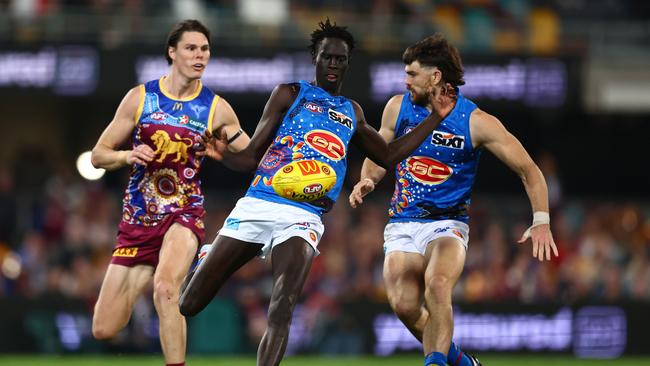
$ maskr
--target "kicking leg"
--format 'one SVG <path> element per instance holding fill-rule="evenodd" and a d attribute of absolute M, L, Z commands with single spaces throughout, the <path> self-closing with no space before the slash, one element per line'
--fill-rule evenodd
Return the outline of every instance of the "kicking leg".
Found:
<path fill-rule="evenodd" d="M 223 284 L 235 271 L 260 253 L 262 245 L 250 243 L 229 237 L 218 235 L 213 243 L 213 247 L 201 264 L 190 277 L 186 287 L 182 292 L 180 299 L 180 309 L 182 315 L 189 316 L 194 316 L 209 304 Z"/>

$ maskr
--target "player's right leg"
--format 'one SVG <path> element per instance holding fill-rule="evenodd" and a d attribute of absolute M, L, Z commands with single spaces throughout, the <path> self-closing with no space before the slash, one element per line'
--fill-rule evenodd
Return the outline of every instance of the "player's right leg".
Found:
<path fill-rule="evenodd" d="M 424 326 L 428 318 L 428 313 L 423 303 L 424 283 L 423 284 L 425 265 L 424 257 L 418 253 L 412 253 L 400 251 L 391 251 L 386 254 L 383 270 L 384 281 L 390 306 L 397 316 L 417 339 L 422 341 L 422 337 Z"/>
<path fill-rule="evenodd" d="M 238 269 L 253 258 L 259 255 L 262 245 L 243 241 L 228 236 L 218 235 L 213 242 L 211 249 L 201 265 L 197 267 L 193 275 L 187 284 L 186 288 L 182 290 L 180 298 L 180 311 L 183 316 L 194 316 L 209 304 L 226 280 Z"/>
<path fill-rule="evenodd" d="M 92 333 L 95 338 L 100 340 L 109 339 L 113 337 L 128 324 L 132 311 L 135 302 L 153 276 L 153 267 L 146 265 L 139 265 L 131 267 L 115 264 L 110 264 L 105 275 L 93 315 L 92 329 Z"/>

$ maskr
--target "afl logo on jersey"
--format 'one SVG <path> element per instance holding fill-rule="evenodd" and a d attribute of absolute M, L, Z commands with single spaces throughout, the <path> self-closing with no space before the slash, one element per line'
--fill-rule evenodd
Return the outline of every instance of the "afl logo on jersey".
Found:
<path fill-rule="evenodd" d="M 346 115 L 338 111 L 329 108 L 328 113 L 329 119 L 335 122 L 343 125 L 349 129 L 352 129 L 352 119 Z"/>
<path fill-rule="evenodd" d="M 313 130 L 307 133 L 306 133 L 304 138 L 306 143 L 312 148 L 328 158 L 335 161 L 340 160 L 346 156 L 345 146 L 339 137 L 330 132 L 323 130 Z"/>
<path fill-rule="evenodd" d="M 308 102 L 304 104 L 304 108 L 308 110 L 313 113 L 323 113 L 323 108 L 320 106 L 312 102 Z"/>
<path fill-rule="evenodd" d="M 432 141 L 431 139 L 432 144 L 445 147 L 456 149 L 464 149 L 465 137 L 463 136 L 455 135 L 451 133 L 434 130 L 432 134 Z"/>
<path fill-rule="evenodd" d="M 453 169 L 445 164 L 441 162 L 431 158 L 423 156 L 414 156 L 407 159 L 407 169 L 411 176 L 418 182 L 429 185 L 436 185 L 444 182 L 453 174 Z"/>
<path fill-rule="evenodd" d="M 167 114 L 163 112 L 155 112 L 150 115 L 150 116 L 152 120 L 159 121 L 164 120 L 167 118 Z"/>

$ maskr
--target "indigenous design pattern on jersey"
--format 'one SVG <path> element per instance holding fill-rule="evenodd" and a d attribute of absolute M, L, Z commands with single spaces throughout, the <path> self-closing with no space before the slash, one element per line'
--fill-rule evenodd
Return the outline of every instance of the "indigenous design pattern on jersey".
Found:
<path fill-rule="evenodd" d="M 347 148 L 357 124 L 352 103 L 344 96 L 333 96 L 322 89 L 302 80 L 298 83 L 300 90 L 294 102 L 280 124 L 275 138 L 260 162 L 256 172 L 246 195 L 269 201 L 297 206 L 320 215 L 330 209 L 338 197 L 344 180 L 347 167 Z M 272 178 L 279 169 L 292 161 L 307 160 L 311 159 L 325 162 L 335 170 L 337 180 L 333 188 L 323 197 L 311 202 L 297 202 L 277 195 L 272 186 Z"/>
<path fill-rule="evenodd" d="M 407 158 L 398 164 L 395 172 L 396 184 L 389 211 L 390 222 L 425 221 L 452 219 L 467 222 L 472 187 L 475 177 L 481 150 L 473 148 L 470 134 L 469 123 L 470 116 L 476 105 L 458 93 L 458 99 L 453 110 L 421 145 Z M 412 103 L 410 93 L 406 93 L 403 98 L 395 129 L 395 139 L 410 131 L 429 115 L 427 108 Z"/>
<path fill-rule="evenodd" d="M 141 86 L 141 100 L 136 119 L 136 127 L 132 135 L 133 148 L 145 143 L 152 148 L 155 154 L 154 160 L 145 166 L 134 164 L 131 169 L 130 178 L 123 201 L 123 222 L 146 226 L 157 225 L 166 215 L 184 210 L 199 211 L 203 213 L 203 197 L 198 176 L 202 158 L 195 155 L 194 138 L 204 133 L 210 126 L 218 98 L 214 93 L 200 84 L 196 92 L 189 97 L 182 99 L 174 99 L 164 90 L 162 79 L 150 81 Z"/>

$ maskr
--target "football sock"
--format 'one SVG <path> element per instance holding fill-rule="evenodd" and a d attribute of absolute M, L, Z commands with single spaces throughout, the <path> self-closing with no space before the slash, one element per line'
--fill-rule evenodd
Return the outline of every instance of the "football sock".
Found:
<path fill-rule="evenodd" d="M 447 363 L 452 366 L 473 366 L 472 362 L 462 350 L 452 341 L 449 350 L 447 354 Z"/>
<path fill-rule="evenodd" d="M 185 366 L 185 362 L 180 362 L 182 363 L 166 363 L 166 366 Z"/>
<path fill-rule="evenodd" d="M 447 364 L 445 355 L 439 352 L 432 352 L 425 357 L 424 362 L 424 366 L 428 366 L 432 365 L 439 366 L 446 366 Z"/>

